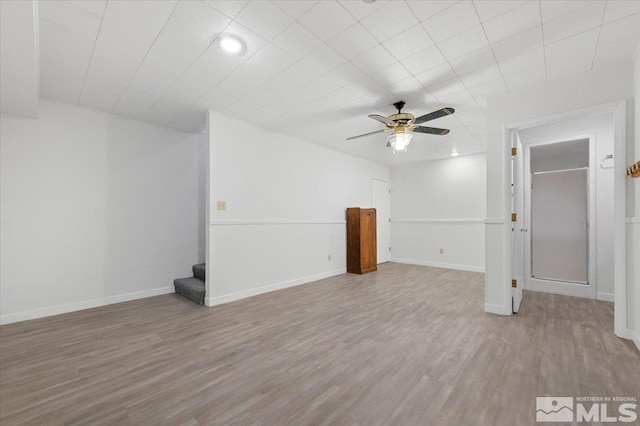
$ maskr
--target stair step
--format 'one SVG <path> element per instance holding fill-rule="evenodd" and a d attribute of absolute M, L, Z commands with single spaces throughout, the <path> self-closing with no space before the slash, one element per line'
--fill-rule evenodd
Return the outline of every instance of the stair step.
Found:
<path fill-rule="evenodd" d="M 200 264 L 197 264 L 192 267 L 194 277 L 199 279 L 205 282 L 205 278 L 206 264 L 204 263 Z"/>
<path fill-rule="evenodd" d="M 205 282 L 199 279 L 192 277 L 183 278 L 174 280 L 175 292 L 200 305 L 204 305 L 205 289 Z"/>

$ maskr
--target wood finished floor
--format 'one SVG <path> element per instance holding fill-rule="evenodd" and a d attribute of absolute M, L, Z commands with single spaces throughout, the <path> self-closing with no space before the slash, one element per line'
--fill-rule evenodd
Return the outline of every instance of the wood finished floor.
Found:
<path fill-rule="evenodd" d="M 0 327 L 0 423 L 4 426 L 20 424 L 109 424 L 187 425 L 234 424 L 279 425 L 347 424 L 370 425 L 515 425 L 535 423 L 535 396 L 637 396 L 640 400 L 640 355 L 631 342 L 614 337 L 612 303 L 527 292 L 519 315 L 508 318 L 483 313 L 483 274 L 388 263 L 369 276 L 344 275 L 211 308 L 198 306 L 176 295 L 166 295 Z"/>

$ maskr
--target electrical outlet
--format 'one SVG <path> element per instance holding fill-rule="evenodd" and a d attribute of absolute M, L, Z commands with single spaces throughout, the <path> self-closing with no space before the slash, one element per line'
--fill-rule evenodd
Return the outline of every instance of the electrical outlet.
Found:
<path fill-rule="evenodd" d="M 221 211 L 225 211 L 226 209 L 226 201 L 217 201 L 217 210 Z"/>
<path fill-rule="evenodd" d="M 329 254 L 327 258 L 329 262 L 330 260 L 331 262 L 331 254 Z"/>
<path fill-rule="evenodd" d="M 445 249 L 441 248 L 440 247 L 439 252 L 441 255 L 444 254 L 444 250 Z"/>

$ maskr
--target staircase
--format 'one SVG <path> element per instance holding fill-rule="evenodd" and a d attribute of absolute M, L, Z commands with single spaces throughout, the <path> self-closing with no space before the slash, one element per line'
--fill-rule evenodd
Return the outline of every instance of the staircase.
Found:
<path fill-rule="evenodd" d="M 174 280 L 175 292 L 196 303 L 204 306 L 205 288 L 205 272 L 206 270 L 205 263 L 197 264 L 192 266 L 193 273 L 193 277 L 182 278 Z"/>

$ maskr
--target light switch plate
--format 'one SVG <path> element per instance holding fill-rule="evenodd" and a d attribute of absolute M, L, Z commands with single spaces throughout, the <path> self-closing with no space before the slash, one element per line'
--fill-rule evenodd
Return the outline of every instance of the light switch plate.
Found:
<path fill-rule="evenodd" d="M 226 209 L 226 201 L 217 201 L 217 210 L 221 211 L 225 211 Z"/>

